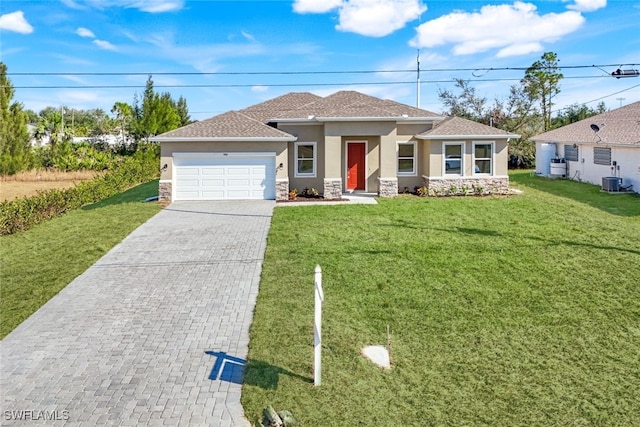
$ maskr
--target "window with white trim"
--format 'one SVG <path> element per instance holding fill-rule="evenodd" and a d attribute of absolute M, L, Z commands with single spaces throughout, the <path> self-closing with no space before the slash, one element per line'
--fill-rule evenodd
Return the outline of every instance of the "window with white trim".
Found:
<path fill-rule="evenodd" d="M 473 143 L 474 171 L 475 174 L 493 174 L 493 143 Z"/>
<path fill-rule="evenodd" d="M 444 143 L 444 175 L 457 175 L 459 176 L 463 174 L 463 161 L 464 147 L 463 143 Z"/>
<path fill-rule="evenodd" d="M 295 177 L 316 177 L 316 159 L 317 155 L 316 144 L 315 142 L 295 142 L 295 162 L 296 166 L 295 173 Z"/>
<path fill-rule="evenodd" d="M 400 176 L 414 176 L 417 174 L 416 161 L 416 142 L 407 142 L 405 143 L 398 143 L 397 175 Z"/>

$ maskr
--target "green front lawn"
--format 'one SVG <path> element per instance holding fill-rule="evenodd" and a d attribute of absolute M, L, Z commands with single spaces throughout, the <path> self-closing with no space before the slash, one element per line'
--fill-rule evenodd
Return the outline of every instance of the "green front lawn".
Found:
<path fill-rule="evenodd" d="M 291 410 L 302 426 L 346 426 L 511 425 L 534 426 L 635 425 L 640 418 L 640 197 L 602 194 L 596 186 L 534 177 L 527 172 L 512 173 L 512 185 L 525 193 L 511 197 L 427 198 L 404 197 L 379 200 L 379 205 L 277 207 L 270 232 L 253 326 L 242 400 L 246 416 L 257 425 L 265 406 Z M 313 270 L 318 263 L 324 271 L 323 354 L 322 387 L 312 386 L 313 344 Z M 386 344 L 386 325 L 390 325 L 392 341 L 392 369 L 384 372 L 359 355 L 363 345 Z"/>
<path fill-rule="evenodd" d="M 12 235 L 0 237 L 0 339 L 4 337 L 75 278 L 82 273 L 117 243 L 161 209 L 160 204 L 143 202 L 145 198 L 157 195 L 159 181 L 155 180 L 135 187 L 99 203 L 69 212 L 63 216 L 42 223 L 29 230 Z"/>

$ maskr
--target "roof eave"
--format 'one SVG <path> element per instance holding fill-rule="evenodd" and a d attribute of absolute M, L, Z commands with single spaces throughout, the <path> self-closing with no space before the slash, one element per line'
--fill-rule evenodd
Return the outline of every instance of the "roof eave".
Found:
<path fill-rule="evenodd" d="M 425 140 L 428 139 L 456 140 L 465 139 L 516 139 L 521 137 L 521 135 L 515 134 L 507 134 L 485 135 L 462 134 L 456 135 L 442 135 L 431 134 L 427 135 L 415 135 L 416 138 Z"/>
<path fill-rule="evenodd" d="M 292 136 L 288 137 L 152 137 L 149 141 L 162 143 L 163 142 L 293 142 L 297 140 L 297 137 Z"/>
<path fill-rule="evenodd" d="M 625 147 L 640 147 L 640 141 L 632 142 L 624 142 L 616 141 L 610 142 L 605 140 L 597 141 L 575 140 L 549 139 L 543 138 L 530 138 L 534 142 L 561 144 L 572 145 L 570 144 L 583 145 L 589 145 L 600 146 L 609 145 Z"/>
<path fill-rule="evenodd" d="M 267 120 L 268 122 L 285 123 L 305 123 L 303 124 L 319 122 L 354 122 L 363 121 L 368 122 L 383 121 L 402 122 L 411 124 L 412 123 L 418 124 L 426 122 L 443 121 L 446 117 L 437 116 L 431 117 L 392 116 L 376 117 L 323 117 L 311 116 L 308 118 L 274 118 Z"/>

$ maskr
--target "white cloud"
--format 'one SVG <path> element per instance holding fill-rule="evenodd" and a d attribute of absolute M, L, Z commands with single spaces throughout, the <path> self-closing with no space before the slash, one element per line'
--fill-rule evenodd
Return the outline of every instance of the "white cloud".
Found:
<path fill-rule="evenodd" d="M 607 0 L 575 0 L 575 4 L 567 6 L 568 9 L 574 10 L 580 12 L 590 12 L 606 7 L 607 4 Z"/>
<path fill-rule="evenodd" d="M 256 40 L 253 35 L 252 35 L 246 31 L 242 30 L 241 29 L 241 33 L 244 38 L 249 41 L 253 42 L 257 41 Z"/>
<path fill-rule="evenodd" d="M 159 13 L 176 11 L 182 9 L 184 6 L 184 0 L 87 0 L 81 4 L 74 0 L 61 0 L 67 6 L 74 9 L 85 9 L 88 7 L 92 7 L 98 9 L 105 9 L 111 7 L 131 8 L 150 13 Z"/>
<path fill-rule="evenodd" d="M 96 39 L 97 40 L 93 40 L 93 43 L 102 49 L 107 50 L 115 51 L 118 49 L 114 45 L 107 41 Z"/>
<path fill-rule="evenodd" d="M 418 0 L 332 0 L 328 1 L 316 0 L 296 0 L 293 8 L 296 13 L 325 13 L 338 8 L 338 24 L 335 28 L 340 31 L 349 32 L 372 37 L 382 37 L 402 28 L 408 23 L 418 18 L 428 8 Z"/>
<path fill-rule="evenodd" d="M 307 13 L 326 13 L 342 5 L 343 0 L 295 0 L 293 6 L 294 12 L 302 14 Z"/>
<path fill-rule="evenodd" d="M 79 27 L 76 31 L 76 34 L 82 37 L 91 38 L 95 38 L 95 34 L 90 30 L 88 29 L 83 27 Z"/>
<path fill-rule="evenodd" d="M 343 3 L 340 9 L 339 23 L 336 27 L 338 30 L 355 33 L 367 36 L 378 37 L 386 36 L 397 30 L 403 28 L 407 23 L 416 19 L 426 10 L 426 6 L 422 5 L 419 0 L 353 0 Z"/>
<path fill-rule="evenodd" d="M 82 10 L 86 9 L 86 7 L 77 3 L 76 1 L 72 0 L 61 0 L 62 3 L 68 7 L 74 9 Z"/>
<path fill-rule="evenodd" d="M 551 13 L 540 16 L 535 5 L 518 1 L 511 5 L 491 5 L 483 6 L 480 11 L 472 13 L 457 11 L 427 22 L 418 27 L 416 36 L 409 44 L 415 47 L 433 47 L 453 43 L 453 53 L 457 55 L 473 54 L 493 49 L 498 49 L 497 57 L 521 55 L 543 50 L 542 42 L 555 42 L 565 35 L 576 31 L 585 21 L 584 17 L 577 11 L 567 11 L 559 14 Z"/>
<path fill-rule="evenodd" d="M 0 16 L 0 30 L 12 31 L 23 34 L 29 34 L 33 32 L 33 28 L 24 17 L 23 11 L 17 11 L 11 13 L 5 14 Z"/>
<path fill-rule="evenodd" d="M 255 85 L 257 86 L 252 86 L 251 89 L 252 92 L 264 92 L 268 91 L 269 87 L 268 86 L 260 85 Z"/>
<path fill-rule="evenodd" d="M 140 0 L 136 1 L 126 1 L 122 3 L 131 3 L 131 5 L 124 7 L 136 8 L 142 11 L 150 13 L 159 13 L 175 11 L 182 9 L 184 5 L 184 0 Z"/>

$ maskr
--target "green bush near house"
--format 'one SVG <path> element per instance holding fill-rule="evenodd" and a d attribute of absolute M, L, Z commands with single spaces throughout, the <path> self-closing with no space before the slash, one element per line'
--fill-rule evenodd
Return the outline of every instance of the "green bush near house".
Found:
<path fill-rule="evenodd" d="M 88 204 L 94 203 L 124 191 L 131 187 L 157 178 L 159 173 L 157 154 L 152 150 L 138 152 L 132 156 L 121 158 L 119 162 L 105 173 L 98 176 L 90 181 L 82 182 L 74 187 L 62 190 L 56 189 L 45 191 L 34 196 L 0 203 L 0 235 L 6 235 L 26 230 L 37 224 Z"/>
<path fill-rule="evenodd" d="M 276 207 L 268 240 L 242 392 L 242 403 L 248 420 L 258 426 L 264 406 L 289 409 L 301 425 L 356 426 L 394 425 L 401 426 L 477 425 L 500 426 L 634 426 L 640 418 L 640 258 L 640 196 L 603 194 L 597 186 L 569 181 L 549 180 L 523 172 L 512 172 L 511 185 L 524 191 L 513 196 L 426 198 L 403 196 L 393 199 L 379 199 L 379 205 Z M 314 268 L 318 263 L 323 269 L 324 304 L 323 309 L 322 386 L 313 387 L 313 354 Z M 390 326 L 392 368 L 386 372 L 363 358 L 360 353 L 365 345 L 387 345 L 386 326 Z"/>

